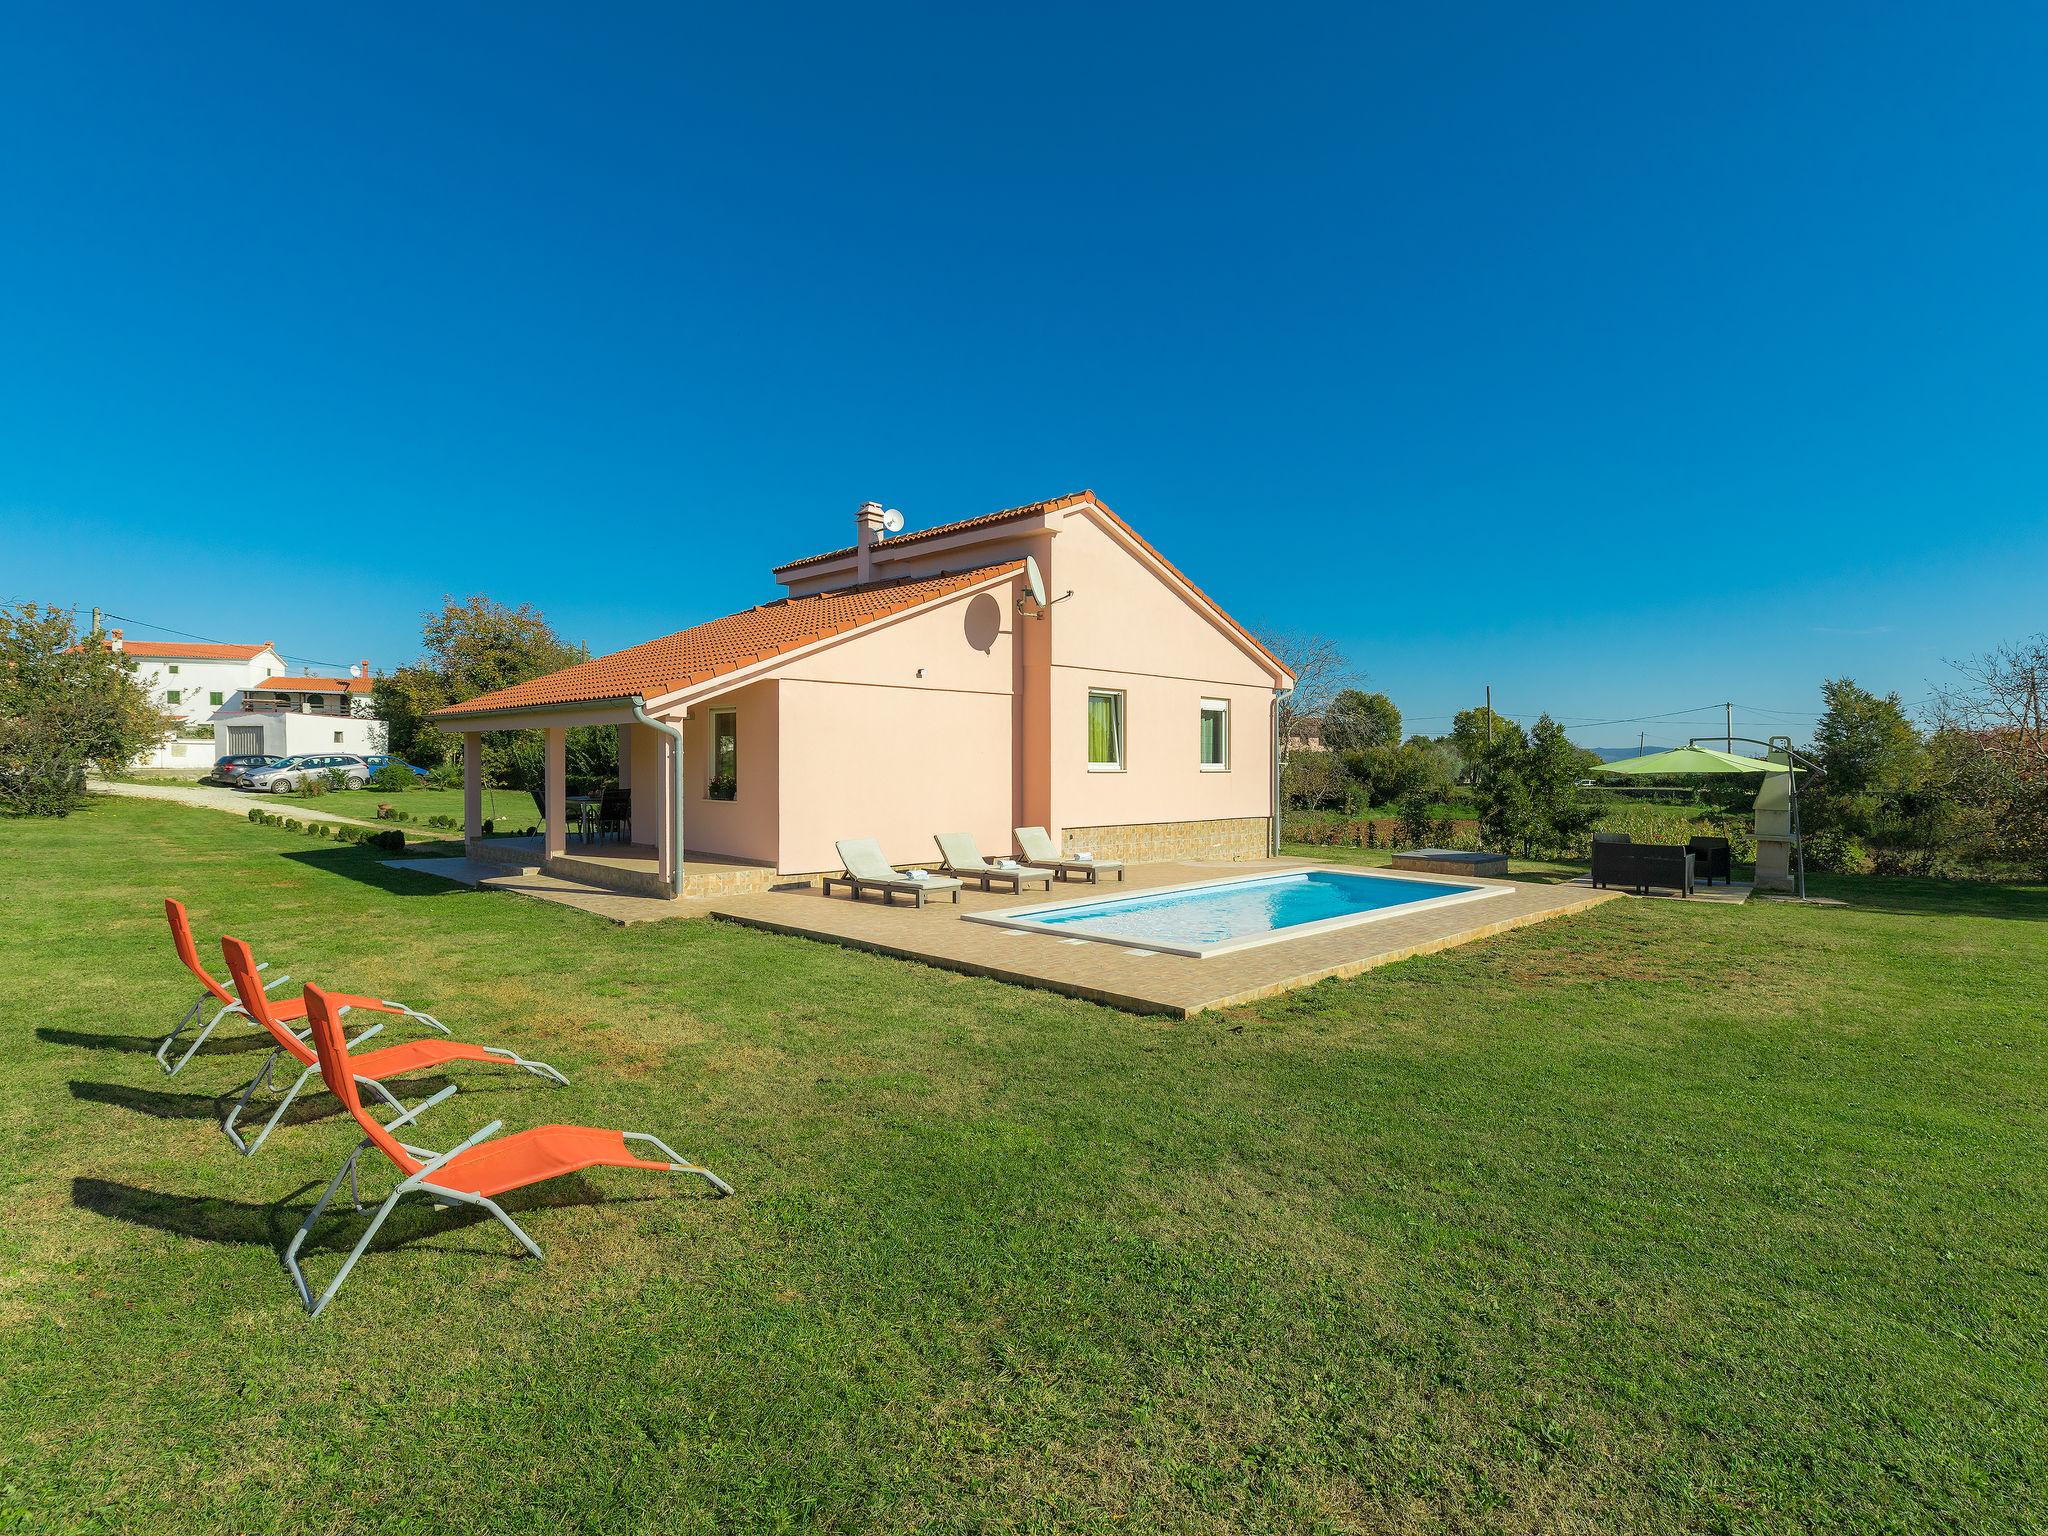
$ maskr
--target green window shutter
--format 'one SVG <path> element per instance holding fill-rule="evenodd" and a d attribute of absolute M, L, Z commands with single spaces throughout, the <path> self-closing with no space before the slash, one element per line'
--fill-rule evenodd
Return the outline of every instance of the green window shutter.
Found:
<path fill-rule="evenodd" d="M 181 703 L 181 690 L 167 690 L 165 696 L 167 704 L 178 705 Z"/>
<path fill-rule="evenodd" d="M 1113 693 L 1090 693 L 1088 703 L 1088 736 L 1089 762 L 1094 765 L 1121 764 L 1122 754 L 1121 696 Z"/>
<path fill-rule="evenodd" d="M 211 691 L 209 695 L 209 701 L 211 705 L 218 706 L 223 704 L 224 700 L 224 694 L 220 691 Z"/>
<path fill-rule="evenodd" d="M 1201 717 L 1201 762 L 1205 765 L 1212 765 L 1221 762 L 1220 716 L 1216 712 L 1203 710 Z"/>

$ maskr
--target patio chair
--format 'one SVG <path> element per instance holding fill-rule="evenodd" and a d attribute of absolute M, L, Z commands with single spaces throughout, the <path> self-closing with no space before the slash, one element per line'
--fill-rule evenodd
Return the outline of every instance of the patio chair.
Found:
<path fill-rule="evenodd" d="M 838 840 L 835 845 L 845 869 L 842 875 L 825 877 L 822 883 L 824 894 L 829 898 L 835 885 L 846 885 L 853 900 L 859 901 L 864 891 L 873 890 L 882 893 L 886 905 L 891 903 L 895 894 L 910 894 L 914 899 L 914 905 L 921 909 L 929 895 L 948 892 L 957 906 L 962 881 L 942 875 L 915 880 L 890 865 L 873 838 Z"/>
<path fill-rule="evenodd" d="M 1696 876 L 1711 886 L 1717 876 L 1724 885 L 1732 884 L 1732 854 L 1730 842 L 1726 838 L 1711 836 L 1694 836 L 1686 845 L 1693 855 Z"/>
<path fill-rule="evenodd" d="M 1124 864 L 1115 860 L 1070 858 L 1064 857 L 1045 828 L 1034 826 L 1013 828 L 1022 855 L 1033 865 L 1052 867 L 1063 882 L 1072 874 L 1085 874 L 1088 883 L 1099 883 L 1102 874 L 1114 872 L 1120 884 L 1124 878 Z"/>
<path fill-rule="evenodd" d="M 1613 884 L 1634 888 L 1646 896 L 1652 886 L 1669 887 L 1685 898 L 1693 894 L 1695 874 L 1693 853 L 1686 847 L 1597 841 L 1592 848 L 1591 883 L 1598 888 Z"/>
<path fill-rule="evenodd" d="M 365 1059 L 352 1059 L 333 999 L 310 983 L 305 989 L 306 1010 L 321 1078 L 365 1134 L 347 1157 L 286 1248 L 285 1263 L 302 1303 L 315 1318 L 332 1300 L 401 1197 L 417 1190 L 436 1202 L 454 1202 L 480 1207 L 501 1222 L 536 1260 L 544 1257 L 541 1249 L 491 1197 L 561 1176 L 603 1166 L 692 1174 L 706 1180 L 720 1196 L 732 1194 L 731 1187 L 707 1169 L 689 1162 L 652 1134 L 566 1125 L 543 1125 L 494 1140 L 503 1122 L 494 1120 L 444 1154 L 400 1141 L 393 1133 L 457 1092 L 452 1083 L 419 1105 L 381 1124 L 366 1111 L 359 1094 L 356 1069 Z M 298 1258 L 305 1241 L 346 1176 L 355 1208 L 362 1210 L 357 1174 L 358 1159 L 374 1146 L 403 1176 L 377 1210 L 326 1288 L 315 1299 Z M 627 1141 L 643 1142 L 662 1153 L 662 1161 L 639 1158 L 626 1148 Z"/>
<path fill-rule="evenodd" d="M 254 1021 L 269 1032 L 278 1043 L 236 1101 L 222 1125 L 223 1133 L 245 1157 L 257 1152 L 318 1068 L 316 1052 L 276 1017 L 270 1000 L 261 991 L 247 992 L 247 1012 Z M 383 1080 L 463 1060 L 514 1064 L 559 1086 L 567 1086 L 567 1078 L 547 1063 L 528 1060 L 507 1049 L 481 1046 L 450 1039 L 423 1039 L 385 1047 L 353 1058 L 357 1076 L 396 1109 L 404 1107 L 382 1084 Z M 251 1097 L 269 1080 L 280 1055 L 290 1055 L 303 1069 L 252 1142 L 245 1142 L 236 1126 Z M 221 942 L 224 957 L 240 988 L 245 977 L 254 983 L 256 967 L 248 944 L 226 935 Z M 339 993 L 325 993 L 338 1018 L 353 1009 L 390 1013 L 410 1011 L 378 999 Z M 384 1027 L 377 1022 L 349 1042 L 352 1051 Z M 302 1017 L 306 1004 L 296 999 Z"/>
<path fill-rule="evenodd" d="M 255 1025 L 240 997 L 212 977 L 199 960 L 186 907 L 174 898 L 165 898 L 164 906 L 178 958 L 205 989 L 176 1027 L 157 1047 L 154 1055 L 167 1074 L 176 1075 L 228 1014 L 235 1014 Z M 174 1064 L 167 1055 L 184 1030 L 197 1019 L 210 997 L 221 1006 Z M 296 998 L 271 1002 L 271 1015 L 287 1025 L 303 1018 L 304 1004 Z M 428 1015 L 392 1002 L 380 1005 L 448 1034 L 447 1028 Z M 280 975 L 257 987 L 262 994 L 290 979 L 288 975 Z M 261 982 L 253 971 L 250 979 Z"/>
<path fill-rule="evenodd" d="M 603 790 L 596 818 L 596 832 L 600 841 L 610 832 L 622 841 L 630 841 L 631 823 L 630 791 L 614 788 Z"/>
<path fill-rule="evenodd" d="M 972 835 L 964 833 L 936 834 L 936 840 L 942 855 L 942 866 L 946 874 L 979 881 L 982 891 L 990 890 L 992 882 L 1006 882 L 1013 892 L 1021 893 L 1026 880 L 1041 880 L 1049 893 L 1053 877 L 1053 870 L 1026 865 L 1005 866 L 991 863 L 983 858 Z"/>

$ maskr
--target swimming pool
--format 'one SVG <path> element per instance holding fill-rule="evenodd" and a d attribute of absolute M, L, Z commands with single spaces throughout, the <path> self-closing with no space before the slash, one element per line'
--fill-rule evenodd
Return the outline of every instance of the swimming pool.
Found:
<path fill-rule="evenodd" d="M 1190 883 L 1117 897 L 1081 899 L 967 915 L 966 920 L 1018 930 L 1202 958 L 1414 912 L 1419 906 L 1440 907 L 1506 894 L 1512 888 L 1419 874 L 1394 874 L 1308 869 Z"/>

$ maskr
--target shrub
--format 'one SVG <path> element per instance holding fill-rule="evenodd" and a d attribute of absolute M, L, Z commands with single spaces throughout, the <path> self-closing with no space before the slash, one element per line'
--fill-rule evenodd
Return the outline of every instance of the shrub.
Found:
<path fill-rule="evenodd" d="M 1805 835 L 1803 841 L 1804 859 L 1809 869 L 1827 873 L 1864 873 L 1869 868 L 1869 857 L 1860 841 L 1833 827 L 1826 827 Z"/>
<path fill-rule="evenodd" d="M 323 776 L 329 789 L 337 791 L 342 791 L 348 789 L 348 773 L 342 768 L 331 768 L 324 771 Z"/>
<path fill-rule="evenodd" d="M 433 787 L 441 789 L 461 789 L 465 783 L 462 765 L 458 762 L 444 762 L 430 767 L 426 782 Z"/>
<path fill-rule="evenodd" d="M 325 774 L 310 774 L 303 778 L 297 793 L 300 797 L 313 798 L 323 795 L 331 787 Z"/>
<path fill-rule="evenodd" d="M 265 820 L 266 814 L 261 808 L 250 808 L 247 813 L 247 818 L 250 822 L 260 824 Z"/>
<path fill-rule="evenodd" d="M 412 790 L 420 781 L 412 771 L 395 763 L 387 763 L 372 773 L 367 785 L 381 792 L 398 793 Z"/>
<path fill-rule="evenodd" d="M 426 825 L 437 828 L 455 829 L 460 825 L 456 817 L 447 814 L 437 813 L 426 817 Z"/>
<path fill-rule="evenodd" d="M 370 833 L 365 840 L 374 846 L 387 851 L 402 852 L 405 847 L 405 838 L 403 832 L 394 829 Z"/>
<path fill-rule="evenodd" d="M 1398 824 L 1402 840 L 1409 847 L 1428 847 L 1436 823 L 1432 813 L 1432 803 L 1424 792 L 1415 792 L 1402 801 L 1399 808 Z"/>

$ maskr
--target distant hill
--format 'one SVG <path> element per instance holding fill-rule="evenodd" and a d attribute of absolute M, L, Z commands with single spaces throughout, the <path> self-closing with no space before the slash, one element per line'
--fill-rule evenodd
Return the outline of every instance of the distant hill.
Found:
<path fill-rule="evenodd" d="M 1591 747 L 1585 748 L 1601 758 L 1605 762 L 1612 762 L 1641 755 L 1669 750 L 1674 748 L 1654 744 L 1644 748 L 1633 746 L 1611 747 Z"/>

